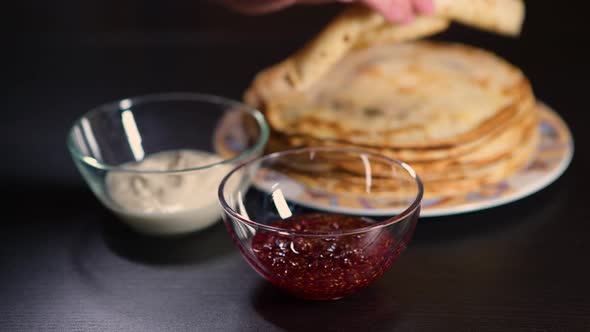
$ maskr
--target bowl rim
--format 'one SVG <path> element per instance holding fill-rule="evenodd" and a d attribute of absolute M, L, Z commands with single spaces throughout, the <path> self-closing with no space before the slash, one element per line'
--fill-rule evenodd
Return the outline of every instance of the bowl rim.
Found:
<path fill-rule="evenodd" d="M 326 147 L 306 147 L 280 151 L 258 157 L 247 162 L 239 165 L 230 171 L 221 181 L 218 190 L 218 198 L 223 209 L 227 213 L 232 217 L 250 226 L 285 235 L 291 235 L 307 237 L 344 236 L 364 233 L 369 231 L 386 227 L 396 223 L 409 217 L 420 207 L 424 192 L 423 183 L 412 167 L 401 161 L 384 156 L 373 152 L 358 148 Z M 336 231 L 305 233 L 286 229 L 259 223 L 253 220 L 244 217 L 231 208 L 225 199 L 223 193 L 226 183 L 232 175 L 241 169 L 251 164 L 262 161 L 275 159 L 287 155 L 309 152 L 314 151 L 347 152 L 369 155 L 399 166 L 405 170 L 415 182 L 417 187 L 417 192 L 412 203 L 405 209 L 395 216 L 362 228 L 357 228 L 345 231 Z M 332 212 L 326 211 L 327 214 L 338 214 Z"/>
<path fill-rule="evenodd" d="M 246 159 L 247 157 L 264 148 L 268 140 L 270 132 L 268 124 L 263 114 L 256 108 L 233 99 L 206 93 L 194 92 L 165 92 L 159 93 L 140 95 L 121 99 L 105 103 L 95 107 L 86 112 L 77 118 L 68 131 L 66 144 L 72 156 L 80 162 L 88 166 L 105 171 L 114 172 L 121 172 L 141 174 L 170 174 L 183 173 L 207 169 L 220 165 L 231 164 Z M 260 134 L 256 143 L 233 158 L 221 160 L 217 162 L 196 167 L 185 168 L 176 170 L 167 170 L 133 169 L 121 165 L 117 166 L 108 164 L 100 161 L 95 158 L 81 152 L 75 145 L 73 141 L 74 131 L 76 127 L 81 125 L 83 119 L 97 113 L 119 111 L 131 108 L 131 106 L 160 101 L 196 101 L 228 106 L 228 108 L 234 107 L 238 107 L 242 108 L 254 118 L 260 128 Z M 120 105 L 129 104 L 125 108 Z"/>

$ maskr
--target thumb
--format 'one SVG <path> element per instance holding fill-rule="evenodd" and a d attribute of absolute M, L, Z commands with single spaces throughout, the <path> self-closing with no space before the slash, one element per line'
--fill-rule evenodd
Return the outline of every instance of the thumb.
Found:
<path fill-rule="evenodd" d="M 406 23 L 410 21 L 413 17 L 413 12 L 412 5 L 410 0 L 364 0 L 365 3 L 370 7 L 378 11 L 387 19 L 392 22 L 397 23 Z"/>

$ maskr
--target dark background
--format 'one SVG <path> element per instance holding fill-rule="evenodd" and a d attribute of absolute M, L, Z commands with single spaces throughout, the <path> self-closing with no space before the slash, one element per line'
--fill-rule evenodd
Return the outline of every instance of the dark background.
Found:
<path fill-rule="evenodd" d="M 0 330 L 100 331 L 109 330 L 159 331 L 166 330 L 224 331 L 229 330 L 410 330 L 414 331 L 513 330 L 555 331 L 590 330 L 590 295 L 588 191 L 588 80 L 590 76 L 587 17 L 573 2 L 529 1 L 525 27 L 520 39 L 505 38 L 455 25 L 439 38 L 461 41 L 494 51 L 523 69 L 532 82 L 538 98 L 553 106 L 571 126 L 576 142 L 576 155 L 570 168 L 559 181 L 529 198 L 500 208 L 453 217 L 422 220 L 408 251 L 379 282 L 361 293 L 339 302 L 317 303 L 294 300 L 266 285 L 241 259 L 221 225 L 192 237 L 169 242 L 139 237 L 118 226 L 93 197 L 74 168 L 65 147 L 66 131 L 77 116 L 98 104 L 130 96 L 167 91 L 199 91 L 239 98 L 255 72 L 285 57 L 316 33 L 341 6 L 298 7 L 263 17 L 244 17 L 204 1 L 96 1 L 51 0 L 3 3 L 2 20 L 0 147 L 2 151 L 0 174 L 3 191 L 3 227 L 0 231 Z"/>

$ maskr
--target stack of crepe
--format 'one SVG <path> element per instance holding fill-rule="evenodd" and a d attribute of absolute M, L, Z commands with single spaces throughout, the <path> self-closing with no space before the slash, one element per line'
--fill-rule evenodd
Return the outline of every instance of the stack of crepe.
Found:
<path fill-rule="evenodd" d="M 461 44 L 426 41 L 421 39 L 446 29 L 452 20 L 507 35 L 518 35 L 524 18 L 524 3 L 518 0 L 437 0 L 437 14 L 418 18 L 410 25 L 394 25 L 386 22 L 382 16 L 362 6 L 351 6 L 335 19 L 304 48 L 282 62 L 259 73 L 245 95 L 245 101 L 264 111 L 273 132 L 267 149 L 274 151 L 306 146 L 334 146 L 363 148 L 410 164 L 424 181 L 426 196 L 450 196 L 467 193 L 483 186 L 501 181 L 526 165 L 534 154 L 538 141 L 538 119 L 535 98 L 528 80 L 519 69 L 490 52 Z M 335 165 L 329 177 L 293 174 L 302 180 L 318 185 L 353 192 L 366 190 L 361 172 L 345 165 Z M 339 183 L 322 183 L 328 180 L 341 179 Z M 389 188 L 374 188 L 387 194 Z M 341 177 L 333 176 L 340 171 Z"/>

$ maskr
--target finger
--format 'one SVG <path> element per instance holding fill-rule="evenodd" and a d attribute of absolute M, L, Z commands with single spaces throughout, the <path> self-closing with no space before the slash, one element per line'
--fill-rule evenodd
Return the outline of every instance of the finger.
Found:
<path fill-rule="evenodd" d="M 434 13 L 434 4 L 433 0 L 413 0 L 413 7 L 415 12 L 421 14 L 430 14 Z"/>
<path fill-rule="evenodd" d="M 409 0 L 364 0 L 367 4 L 383 14 L 385 18 L 395 23 L 407 23 L 413 19 L 413 15 L 412 6 Z"/>

